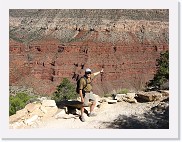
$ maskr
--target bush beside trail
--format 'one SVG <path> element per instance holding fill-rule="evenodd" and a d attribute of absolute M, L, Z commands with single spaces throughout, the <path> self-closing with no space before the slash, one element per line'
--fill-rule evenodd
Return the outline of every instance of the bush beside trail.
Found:
<path fill-rule="evenodd" d="M 12 115 L 16 113 L 16 111 L 23 109 L 28 102 L 32 97 L 28 95 L 25 93 L 18 93 L 16 94 L 18 95 L 14 96 L 11 95 L 9 99 L 9 115 Z"/>
<path fill-rule="evenodd" d="M 52 99 L 56 101 L 56 103 L 57 103 L 64 100 L 76 99 L 77 97 L 76 89 L 75 85 L 70 82 L 67 78 L 63 78 L 62 83 L 61 81 L 60 85 L 58 85 L 56 90 L 53 95 Z"/>

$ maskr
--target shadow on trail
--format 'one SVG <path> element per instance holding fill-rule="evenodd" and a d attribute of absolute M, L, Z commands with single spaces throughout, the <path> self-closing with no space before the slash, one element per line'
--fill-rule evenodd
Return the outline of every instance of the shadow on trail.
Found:
<path fill-rule="evenodd" d="M 70 100 L 72 101 L 64 100 L 66 101 L 61 101 L 56 104 L 58 108 L 63 109 L 65 107 L 67 107 L 67 112 L 65 113 L 69 114 L 78 115 L 76 111 L 76 109 L 80 110 L 80 109 L 83 105 L 83 103 L 79 101 L 75 100 Z M 87 116 L 89 114 L 87 110 L 85 109 L 84 108 L 84 112 Z M 89 106 L 84 106 L 87 107 Z"/>
<path fill-rule="evenodd" d="M 132 115 L 128 116 L 124 115 L 120 115 L 112 122 L 104 122 L 104 123 L 106 126 L 106 128 L 113 129 L 169 129 L 169 106 L 168 106 L 164 108 L 163 109 L 158 107 L 154 107 L 149 111 L 143 114 L 137 115 Z"/>
<path fill-rule="evenodd" d="M 82 102 L 75 100 L 70 100 L 72 101 L 66 100 L 62 101 L 60 101 L 55 104 L 59 107 L 57 108 L 61 108 L 65 106 L 71 106 L 77 108 L 81 108 L 82 104 Z"/>
<path fill-rule="evenodd" d="M 82 102 L 75 100 L 70 100 L 72 101 L 66 100 L 62 101 L 60 101 L 56 103 L 57 107 L 60 109 L 62 109 L 66 107 L 67 109 L 66 110 L 66 114 L 72 114 L 77 115 L 76 110 L 76 109 L 80 109 L 82 106 Z"/>

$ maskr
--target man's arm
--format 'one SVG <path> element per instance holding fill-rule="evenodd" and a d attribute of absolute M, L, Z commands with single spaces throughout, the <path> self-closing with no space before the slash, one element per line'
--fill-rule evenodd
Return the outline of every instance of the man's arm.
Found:
<path fill-rule="evenodd" d="M 93 73 L 94 77 L 95 76 L 103 72 L 103 68 L 101 71 Z"/>

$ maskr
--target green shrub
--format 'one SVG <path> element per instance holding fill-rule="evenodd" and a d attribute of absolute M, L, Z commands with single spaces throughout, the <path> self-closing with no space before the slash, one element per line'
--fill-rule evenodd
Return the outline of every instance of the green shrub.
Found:
<path fill-rule="evenodd" d="M 117 93 L 122 94 L 127 94 L 129 92 L 128 89 L 124 88 L 122 89 Z"/>
<path fill-rule="evenodd" d="M 30 99 L 32 97 L 29 96 L 25 93 L 17 93 L 17 95 L 15 96 L 10 96 L 9 99 L 9 115 L 12 115 L 16 113 L 16 111 L 23 109 L 27 103 Z"/>
<path fill-rule="evenodd" d="M 77 98 L 76 88 L 75 85 L 70 82 L 67 78 L 63 78 L 63 80 L 57 88 L 53 95 L 52 99 L 56 101 L 56 103 L 64 100 L 75 99 Z"/>
<path fill-rule="evenodd" d="M 160 54 L 160 58 L 157 61 L 157 71 L 155 75 L 154 76 L 153 80 L 150 80 L 148 84 L 148 87 L 152 87 L 157 88 L 155 89 L 162 87 L 160 86 L 169 81 L 169 51 L 167 51 L 165 52 Z"/>
<path fill-rule="evenodd" d="M 111 97 L 112 95 L 108 93 L 103 95 L 105 96 L 103 97 Z"/>

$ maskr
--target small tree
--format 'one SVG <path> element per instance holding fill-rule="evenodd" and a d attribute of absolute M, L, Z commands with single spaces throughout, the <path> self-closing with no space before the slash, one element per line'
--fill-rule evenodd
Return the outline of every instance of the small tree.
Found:
<path fill-rule="evenodd" d="M 148 85 L 149 87 L 160 88 L 161 86 L 162 85 L 167 82 L 169 81 L 169 51 L 167 51 L 165 52 L 160 54 L 160 58 L 157 61 L 157 71 L 155 75 L 154 76 L 153 80 L 150 80 L 149 84 Z"/>
<path fill-rule="evenodd" d="M 63 79 L 59 86 L 57 86 L 57 88 L 53 95 L 52 99 L 53 99 L 57 102 L 64 101 L 62 100 L 76 99 L 77 97 L 76 89 L 75 85 L 72 84 L 67 78 L 63 78 Z"/>

